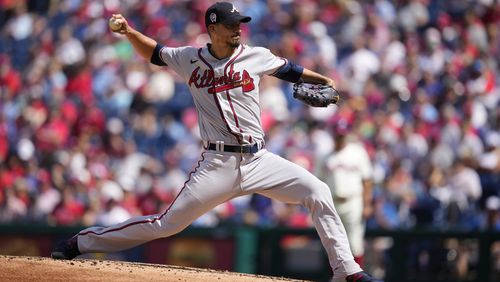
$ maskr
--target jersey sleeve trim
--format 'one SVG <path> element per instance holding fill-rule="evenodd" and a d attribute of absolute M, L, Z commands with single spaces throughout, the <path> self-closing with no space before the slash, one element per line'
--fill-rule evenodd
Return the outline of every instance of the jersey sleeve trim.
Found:
<path fill-rule="evenodd" d="M 299 81 L 302 75 L 304 68 L 301 66 L 293 63 L 289 61 L 287 61 L 284 65 L 279 68 L 278 69 L 273 75 L 274 76 L 283 80 L 294 83 Z"/>
<path fill-rule="evenodd" d="M 275 70 L 272 74 L 269 75 L 274 76 L 275 76 L 276 73 L 283 67 L 288 64 L 289 61 L 285 58 L 281 58 L 279 59 L 283 60 L 283 65 L 282 65 Z"/>
<path fill-rule="evenodd" d="M 153 53 L 150 60 L 151 63 L 160 66 L 167 66 L 167 65 L 164 61 L 161 56 L 161 50 L 165 47 L 162 45 L 157 43 L 157 44 L 154 49 Z"/>

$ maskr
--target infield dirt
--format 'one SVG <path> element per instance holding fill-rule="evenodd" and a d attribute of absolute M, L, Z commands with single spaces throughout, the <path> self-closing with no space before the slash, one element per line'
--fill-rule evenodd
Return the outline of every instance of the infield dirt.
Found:
<path fill-rule="evenodd" d="M 59 281 L 82 281 L 97 282 L 101 281 L 109 282 L 122 281 L 126 282 L 135 281 L 164 281 L 168 282 L 191 281 L 202 282 L 207 281 L 230 282 L 249 282 L 254 281 L 258 282 L 273 281 L 299 281 L 284 278 L 272 277 L 211 270 L 164 265 L 136 263 L 118 261 L 84 260 L 77 259 L 69 261 L 54 260 L 50 258 L 41 257 L 8 256 L 0 255 L 0 281 L 18 282 Z"/>

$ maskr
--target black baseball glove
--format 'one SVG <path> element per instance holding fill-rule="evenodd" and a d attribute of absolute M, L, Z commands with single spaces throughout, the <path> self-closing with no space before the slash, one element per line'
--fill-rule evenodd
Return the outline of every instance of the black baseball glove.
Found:
<path fill-rule="evenodd" d="M 293 97 L 299 100 L 308 105 L 315 107 L 326 107 L 331 104 L 337 104 L 340 98 L 339 91 L 329 85 L 305 83 L 301 83 L 295 83 L 293 87 Z"/>

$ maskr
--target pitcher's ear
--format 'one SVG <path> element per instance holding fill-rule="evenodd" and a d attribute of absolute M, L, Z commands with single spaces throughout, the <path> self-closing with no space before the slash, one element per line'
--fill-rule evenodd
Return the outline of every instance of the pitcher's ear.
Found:
<path fill-rule="evenodd" d="M 209 34 L 215 32 L 216 26 L 215 24 L 211 24 L 207 26 L 207 31 Z"/>

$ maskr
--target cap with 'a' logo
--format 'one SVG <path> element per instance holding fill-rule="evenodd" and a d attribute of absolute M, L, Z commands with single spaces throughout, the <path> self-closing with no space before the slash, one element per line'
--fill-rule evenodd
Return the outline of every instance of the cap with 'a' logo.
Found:
<path fill-rule="evenodd" d="M 208 8 L 205 14 L 205 22 L 206 26 L 213 24 L 219 23 L 228 24 L 233 24 L 239 22 L 248 23 L 251 19 L 251 17 L 241 15 L 234 5 L 230 3 L 226 2 L 217 2 Z"/>

